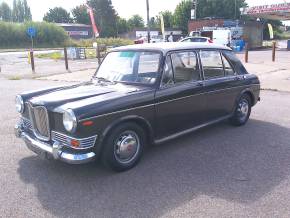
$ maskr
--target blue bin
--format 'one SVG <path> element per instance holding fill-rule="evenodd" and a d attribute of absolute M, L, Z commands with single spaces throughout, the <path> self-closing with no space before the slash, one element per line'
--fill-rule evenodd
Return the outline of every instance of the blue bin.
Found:
<path fill-rule="evenodd" d="M 288 40 L 287 43 L 287 50 L 290 50 L 290 40 Z"/>

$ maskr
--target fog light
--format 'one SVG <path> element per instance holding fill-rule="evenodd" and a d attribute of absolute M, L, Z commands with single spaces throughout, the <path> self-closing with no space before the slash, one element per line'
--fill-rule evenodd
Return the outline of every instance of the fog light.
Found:
<path fill-rule="evenodd" d="M 71 144 L 72 147 L 77 148 L 80 146 L 80 142 L 78 140 L 72 139 L 70 144 Z"/>

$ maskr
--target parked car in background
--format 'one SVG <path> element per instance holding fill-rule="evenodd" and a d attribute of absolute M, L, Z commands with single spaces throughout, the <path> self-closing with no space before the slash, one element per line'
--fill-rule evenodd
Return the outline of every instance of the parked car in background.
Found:
<path fill-rule="evenodd" d="M 98 159 L 105 165 L 116 171 L 123 171 L 134 167 L 142 157 L 145 147 L 151 144 L 158 144 L 194 131 L 206 126 L 228 119 L 234 126 L 241 126 L 247 123 L 253 106 L 258 102 L 260 93 L 260 83 L 258 77 L 248 73 L 240 61 L 228 47 L 213 45 L 189 43 L 157 43 L 127 46 L 112 49 L 105 58 L 90 82 L 80 84 L 26 92 L 16 96 L 16 108 L 20 115 L 20 121 L 15 127 L 15 134 L 24 140 L 28 148 L 39 155 L 73 164 L 85 163 Z"/>
<path fill-rule="evenodd" d="M 228 48 L 231 44 L 232 37 L 231 35 L 231 31 L 227 29 L 219 29 L 215 30 L 205 30 L 198 32 L 194 31 L 189 34 L 191 36 L 200 37 L 204 37 L 208 38 L 214 43 L 218 45 L 228 46 Z"/>
<path fill-rule="evenodd" d="M 193 42 L 204 43 L 209 44 L 214 42 L 209 38 L 207 37 L 187 37 L 185 38 L 180 40 L 180 42 Z"/>

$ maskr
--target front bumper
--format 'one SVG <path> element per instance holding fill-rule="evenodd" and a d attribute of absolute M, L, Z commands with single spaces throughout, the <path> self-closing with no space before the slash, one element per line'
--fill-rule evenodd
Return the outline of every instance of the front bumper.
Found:
<path fill-rule="evenodd" d="M 30 150 L 39 155 L 43 156 L 47 158 L 53 157 L 53 159 L 58 160 L 71 164 L 82 164 L 90 162 L 94 160 L 96 156 L 97 155 L 93 152 L 83 153 L 70 153 L 66 151 L 63 151 L 63 146 L 59 143 L 56 142 L 52 145 L 49 144 L 35 139 L 28 134 L 23 130 L 22 126 L 17 124 L 14 129 L 16 138 L 17 137 L 23 139 L 26 145 Z"/>

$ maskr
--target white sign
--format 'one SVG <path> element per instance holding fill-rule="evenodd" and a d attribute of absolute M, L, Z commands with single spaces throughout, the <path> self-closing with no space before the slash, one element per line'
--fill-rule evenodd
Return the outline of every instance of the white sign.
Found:
<path fill-rule="evenodd" d="M 68 35 L 71 36 L 88 36 L 89 34 L 89 32 L 87 31 L 67 31 Z"/>

